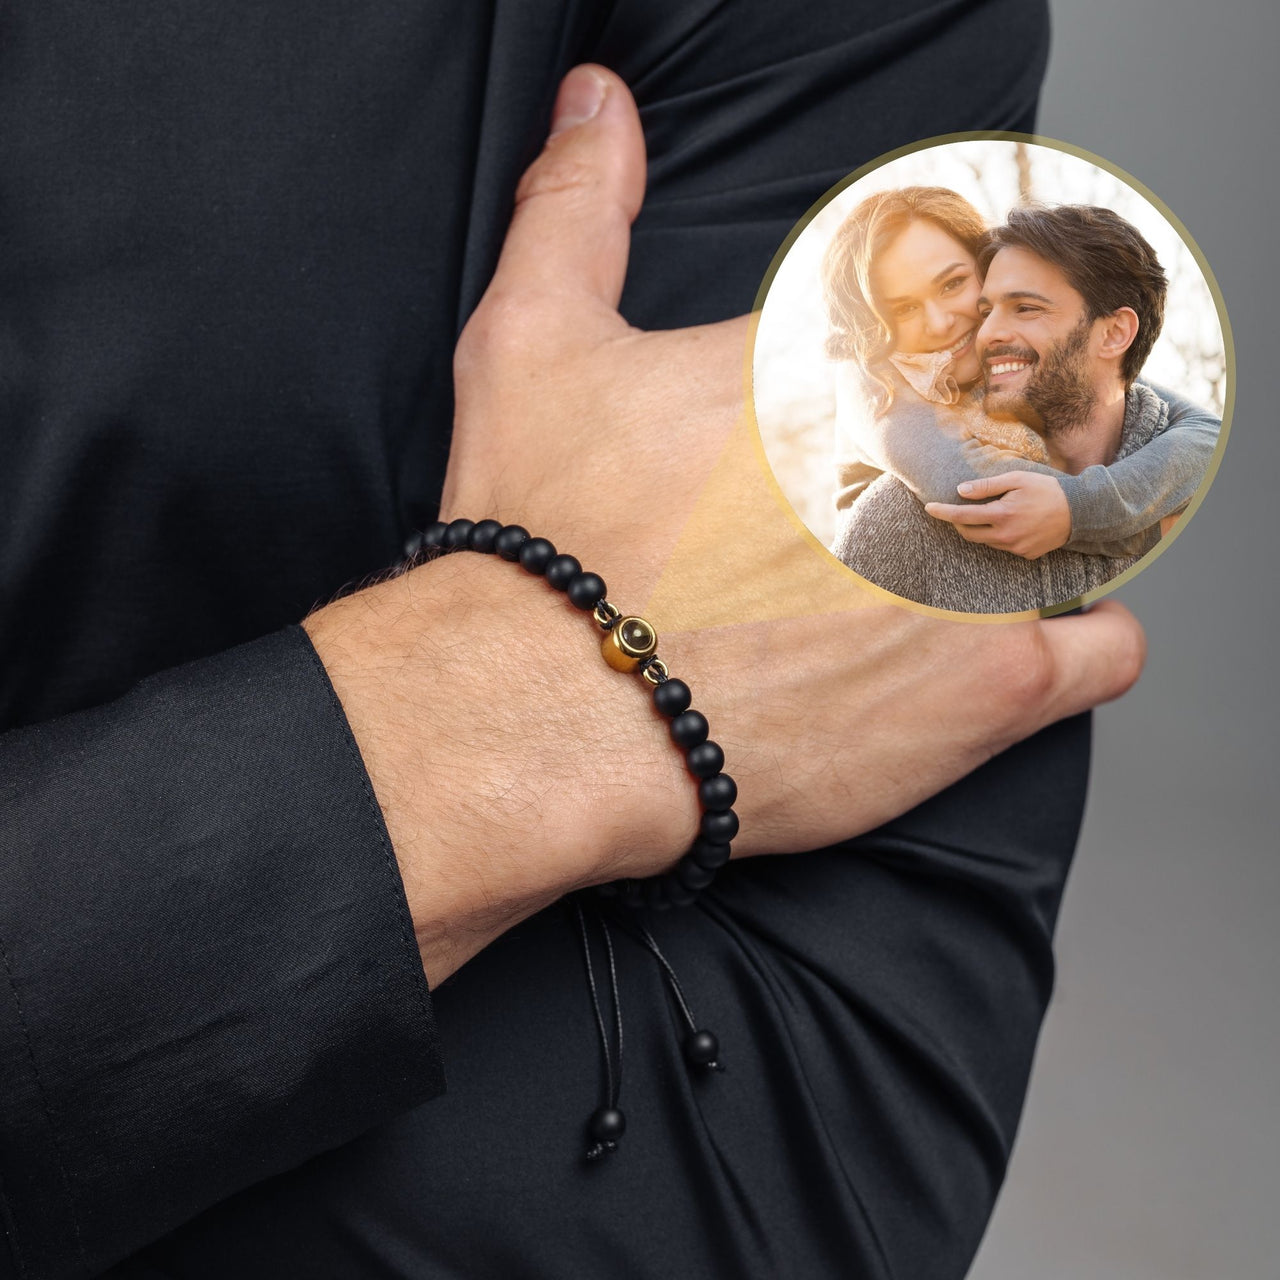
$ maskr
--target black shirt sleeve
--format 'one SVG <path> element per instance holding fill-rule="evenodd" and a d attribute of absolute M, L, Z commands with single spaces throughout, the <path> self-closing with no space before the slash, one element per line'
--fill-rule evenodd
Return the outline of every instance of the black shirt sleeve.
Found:
<path fill-rule="evenodd" d="M 385 825 L 339 703 L 304 631 L 295 627 L 149 678 L 115 703 L 11 732 L 0 740 L 0 1190 L 6 1248 L 0 1251 L 0 1277 L 87 1275 L 237 1189 L 295 1164 L 444 1089 L 428 989 Z"/>

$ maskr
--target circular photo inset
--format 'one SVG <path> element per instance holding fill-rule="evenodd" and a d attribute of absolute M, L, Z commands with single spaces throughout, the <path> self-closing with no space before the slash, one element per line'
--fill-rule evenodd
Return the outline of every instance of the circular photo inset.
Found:
<path fill-rule="evenodd" d="M 771 270 L 752 353 L 754 410 L 764 449 L 779 486 L 805 525 L 852 572 L 904 602 L 965 615 L 1023 616 L 1069 609 L 1120 584 L 1163 549 L 1196 507 L 1220 458 L 1232 375 L 1228 323 L 1207 264 L 1169 212 L 1106 162 L 1045 140 L 1013 135 L 968 135 L 894 154 L 833 189 L 795 231 Z"/>

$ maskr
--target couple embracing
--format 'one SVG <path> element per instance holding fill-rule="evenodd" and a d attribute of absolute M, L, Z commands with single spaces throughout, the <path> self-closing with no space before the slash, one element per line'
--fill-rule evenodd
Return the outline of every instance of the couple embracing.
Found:
<path fill-rule="evenodd" d="M 1051 607 L 1078 599 L 1131 566 L 1158 541 L 1200 486 L 1218 441 L 1219 418 L 1139 376 L 1163 324 L 1168 280 L 1156 254 L 1138 230 L 1110 209 L 1080 205 L 1015 207 L 1004 225 L 989 229 L 978 211 L 956 192 L 940 187 L 909 187 L 871 195 L 847 215 L 825 253 L 823 275 L 831 329 L 827 352 L 837 360 L 838 504 L 843 513 L 832 551 L 863 577 L 907 600 L 959 612 L 1004 613 Z"/>

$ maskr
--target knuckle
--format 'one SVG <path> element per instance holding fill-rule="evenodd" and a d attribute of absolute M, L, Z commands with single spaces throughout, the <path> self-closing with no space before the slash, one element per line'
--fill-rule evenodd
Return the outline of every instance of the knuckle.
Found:
<path fill-rule="evenodd" d="M 516 190 L 516 207 L 535 201 L 540 201 L 549 197 L 580 198 L 598 186 L 599 176 L 597 168 L 578 156 L 570 149 L 557 150 L 553 148 L 544 153 L 522 176 Z"/>
<path fill-rule="evenodd" d="M 463 328 L 456 347 L 454 361 L 455 376 L 462 377 L 499 363 L 506 367 L 527 357 L 541 328 L 540 307 L 536 298 L 526 293 L 509 290 L 491 290 L 484 297 Z"/>
<path fill-rule="evenodd" d="M 1023 626 L 1006 628 L 997 659 L 998 668 L 993 683 L 1003 701 L 1005 713 L 1012 727 L 1021 727 L 1025 722 L 1033 720 L 1054 694 L 1057 681 L 1056 666 L 1042 624 L 1033 622 Z"/>
<path fill-rule="evenodd" d="M 1146 659 L 1146 633 L 1136 619 L 1131 619 L 1131 625 L 1124 629 L 1118 642 L 1115 657 L 1114 669 L 1117 687 L 1115 696 L 1119 696 L 1128 691 L 1138 680 L 1144 668 Z"/>

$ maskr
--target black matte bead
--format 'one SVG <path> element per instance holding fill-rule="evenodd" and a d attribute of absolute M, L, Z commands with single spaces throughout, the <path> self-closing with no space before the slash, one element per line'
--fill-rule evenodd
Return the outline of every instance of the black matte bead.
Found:
<path fill-rule="evenodd" d="M 733 805 L 737 797 L 737 787 L 732 777 L 723 773 L 717 773 L 711 777 L 703 779 L 699 784 L 699 797 L 704 809 L 713 811 L 727 809 Z"/>
<path fill-rule="evenodd" d="M 686 887 L 680 880 L 677 874 L 673 871 L 666 874 L 661 879 L 664 894 L 671 905 L 677 907 L 690 905 L 697 898 L 697 891 Z"/>
<path fill-rule="evenodd" d="M 657 878 L 650 878 L 643 881 L 645 892 L 645 905 L 653 909 L 663 910 L 668 908 L 672 905 L 665 892 L 661 879 Z"/>
<path fill-rule="evenodd" d="M 519 562 L 524 569 L 533 574 L 541 575 L 556 553 L 555 547 L 549 540 L 539 537 L 532 537 L 522 545 L 519 552 Z"/>
<path fill-rule="evenodd" d="M 670 678 L 654 687 L 654 704 L 660 712 L 669 717 L 674 717 L 687 709 L 691 703 L 691 691 L 684 682 L 676 678 Z"/>
<path fill-rule="evenodd" d="M 423 545 L 429 547 L 439 547 L 443 545 L 448 526 L 445 522 L 437 521 L 429 525 L 423 532 Z"/>
<path fill-rule="evenodd" d="M 618 889 L 618 895 L 621 901 L 628 907 L 640 907 L 644 905 L 645 899 L 643 882 L 635 879 L 628 879 L 616 882 Z"/>
<path fill-rule="evenodd" d="M 600 1107 L 592 1114 L 589 1124 L 591 1137 L 598 1142 L 616 1141 L 625 1133 L 626 1121 L 622 1111 L 614 1107 Z"/>
<path fill-rule="evenodd" d="M 499 521 L 492 519 L 486 519 L 479 522 L 473 527 L 468 540 L 468 548 L 474 551 L 484 553 L 493 553 L 495 541 L 503 526 Z"/>
<path fill-rule="evenodd" d="M 670 732 L 674 741 L 686 750 L 704 742 L 707 738 L 709 731 L 708 720 L 697 710 L 684 710 L 671 721 Z"/>
<path fill-rule="evenodd" d="M 564 591 L 571 581 L 581 570 L 581 565 L 575 556 L 565 554 L 560 554 L 553 557 L 546 567 L 545 572 L 546 579 L 551 586 L 558 590 Z"/>
<path fill-rule="evenodd" d="M 720 772 L 724 764 L 723 750 L 713 741 L 708 740 L 689 749 L 686 756 L 686 763 L 691 773 L 700 778 L 708 778 Z"/>
<path fill-rule="evenodd" d="M 711 841 L 722 843 L 727 843 L 737 835 L 739 828 L 739 820 L 734 810 L 729 809 L 723 811 L 707 812 L 702 815 L 700 829 L 702 836 Z"/>
<path fill-rule="evenodd" d="M 567 594 L 570 601 L 576 608 L 586 611 L 591 610 L 605 597 L 607 589 L 604 580 L 597 574 L 585 570 L 575 575 L 570 581 L 567 588 Z"/>
<path fill-rule="evenodd" d="M 447 550 L 454 550 L 467 547 L 470 534 L 474 526 L 474 522 L 464 518 L 452 520 L 447 527 L 444 538 L 444 545 Z"/>
<path fill-rule="evenodd" d="M 717 1037 L 710 1030 L 703 1029 L 689 1032 L 684 1039 L 683 1048 L 686 1059 L 690 1064 L 700 1066 L 709 1066 L 716 1062 L 719 1054 L 719 1046 Z"/>
<path fill-rule="evenodd" d="M 422 550 L 424 543 L 424 534 L 420 531 L 414 531 L 408 535 L 403 544 L 403 551 L 406 558 L 412 559 Z"/>
<path fill-rule="evenodd" d="M 520 548 L 529 538 L 529 532 L 520 525 L 509 525 L 504 527 L 495 538 L 494 549 L 499 556 L 505 560 L 514 562 L 518 559 Z"/>
<path fill-rule="evenodd" d="M 674 873 L 680 883 L 686 888 L 693 891 L 697 891 L 707 887 L 712 883 L 715 877 L 715 872 L 698 864 L 687 857 L 683 857 L 676 867 Z"/>
<path fill-rule="evenodd" d="M 698 838 L 687 855 L 701 866 L 711 870 L 717 870 L 728 862 L 730 857 L 730 846 L 728 842 L 713 841 L 705 838 Z"/>

